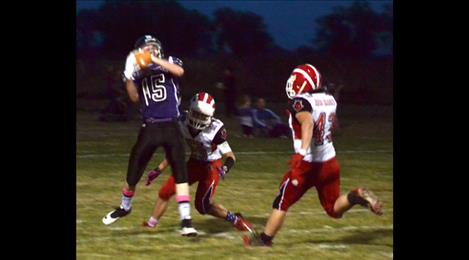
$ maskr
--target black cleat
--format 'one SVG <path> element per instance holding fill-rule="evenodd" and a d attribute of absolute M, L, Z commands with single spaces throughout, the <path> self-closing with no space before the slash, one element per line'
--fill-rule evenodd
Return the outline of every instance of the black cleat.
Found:
<path fill-rule="evenodd" d="M 260 234 L 253 232 L 247 235 L 243 236 L 243 241 L 245 246 L 247 247 L 251 246 L 252 247 L 272 247 L 273 242 L 272 241 L 266 242 L 263 240 L 262 239 Z"/>
<path fill-rule="evenodd" d="M 191 219 L 185 219 L 181 221 L 181 227 L 180 234 L 183 236 L 197 236 L 197 231 L 196 229 L 192 227 L 192 223 Z"/>

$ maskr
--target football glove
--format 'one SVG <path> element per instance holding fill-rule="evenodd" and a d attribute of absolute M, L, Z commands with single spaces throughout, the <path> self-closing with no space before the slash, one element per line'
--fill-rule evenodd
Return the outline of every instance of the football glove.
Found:
<path fill-rule="evenodd" d="M 218 174 L 223 181 L 226 174 L 226 170 L 227 166 L 222 166 L 224 167 L 217 167 Z"/>
<path fill-rule="evenodd" d="M 154 169 L 156 170 L 153 170 L 148 173 L 146 181 L 145 186 L 149 186 L 161 173 L 162 172 L 158 169 Z"/>
<path fill-rule="evenodd" d="M 123 73 L 126 80 L 137 80 L 142 73 L 142 70 L 148 67 L 151 63 L 151 54 L 147 52 L 137 51 L 139 50 L 135 50 L 131 52 L 130 52 L 128 56 L 127 56 L 124 73 Z"/>

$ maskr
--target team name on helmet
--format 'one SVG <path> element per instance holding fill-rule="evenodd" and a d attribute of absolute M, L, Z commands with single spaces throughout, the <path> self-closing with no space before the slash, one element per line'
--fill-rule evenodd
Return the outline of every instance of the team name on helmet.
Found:
<path fill-rule="evenodd" d="M 188 118 L 188 122 L 191 127 L 200 130 L 204 129 L 210 125 L 215 111 L 215 101 L 212 96 L 204 92 L 200 92 L 193 96 L 191 100 L 189 109 Z"/>
<path fill-rule="evenodd" d="M 321 76 L 318 70 L 313 66 L 309 64 L 304 64 L 296 67 L 291 74 L 287 81 L 286 86 L 286 92 L 287 96 L 291 99 L 295 96 L 305 93 L 311 93 L 315 90 L 321 88 L 322 81 Z"/>

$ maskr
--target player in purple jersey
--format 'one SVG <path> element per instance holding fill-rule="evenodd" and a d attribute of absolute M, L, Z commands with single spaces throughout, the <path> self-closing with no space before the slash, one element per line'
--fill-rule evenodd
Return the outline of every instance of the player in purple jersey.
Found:
<path fill-rule="evenodd" d="M 134 48 L 127 57 L 124 74 L 128 96 L 135 103 L 139 102 L 142 113 L 143 122 L 136 142 L 132 149 L 129 161 L 126 179 L 127 183 L 122 190 L 122 201 L 120 206 L 106 215 L 102 220 L 105 225 L 110 225 L 120 218 L 128 215 L 131 211 L 131 203 L 138 183 L 150 159 L 158 147 L 163 146 L 176 183 L 176 199 L 178 203 L 181 222 L 181 235 L 188 236 L 197 235 L 197 231 L 192 227 L 190 212 L 190 203 L 188 179 L 185 158 L 184 141 L 177 119 L 180 114 L 178 108 L 180 102 L 177 79 L 184 74 L 183 64 L 180 59 L 170 56 L 166 59 L 164 58 L 162 46 L 159 40 L 150 35 L 145 35 L 136 41 Z M 152 58 L 147 65 L 143 57 Z"/>

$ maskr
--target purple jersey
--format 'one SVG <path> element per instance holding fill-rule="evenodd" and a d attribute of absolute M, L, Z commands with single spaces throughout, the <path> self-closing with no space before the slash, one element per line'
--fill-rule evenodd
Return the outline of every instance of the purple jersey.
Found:
<path fill-rule="evenodd" d="M 159 65 L 153 64 L 139 74 L 134 81 L 138 89 L 139 98 L 141 111 L 142 111 L 144 121 L 151 119 L 161 120 L 177 118 L 180 115 L 178 107 L 180 103 L 179 86 L 178 79 Z M 168 59 L 169 62 L 182 66 L 182 61 L 171 56 Z"/>

